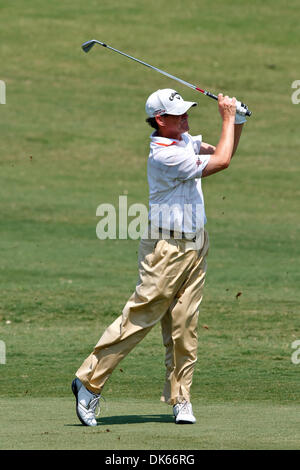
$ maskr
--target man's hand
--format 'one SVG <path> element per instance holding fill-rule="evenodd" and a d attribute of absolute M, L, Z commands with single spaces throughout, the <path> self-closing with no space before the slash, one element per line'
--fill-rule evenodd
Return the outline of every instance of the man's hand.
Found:
<path fill-rule="evenodd" d="M 218 95 L 219 109 L 220 113 L 223 120 L 224 120 L 224 106 L 229 106 L 225 104 L 226 97 L 230 99 L 232 105 L 235 105 L 235 124 L 244 124 L 246 121 L 245 115 L 238 112 L 237 103 L 238 103 L 236 99 L 237 98 L 230 98 L 226 95 L 225 97 L 221 94 Z M 226 112 L 231 113 L 227 108 Z"/>
<path fill-rule="evenodd" d="M 221 92 L 218 96 L 218 101 L 219 111 L 222 118 L 223 122 L 226 121 L 233 122 L 234 124 L 236 112 L 236 97 L 230 98 L 226 95 L 225 97 Z"/>

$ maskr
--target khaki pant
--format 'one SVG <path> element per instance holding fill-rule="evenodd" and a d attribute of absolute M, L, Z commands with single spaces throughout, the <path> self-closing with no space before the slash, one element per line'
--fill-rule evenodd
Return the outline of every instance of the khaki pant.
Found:
<path fill-rule="evenodd" d="M 200 245 L 183 240 L 173 239 L 142 239 L 139 248 L 139 279 L 134 292 L 125 306 L 122 313 L 105 331 L 92 352 L 77 371 L 76 375 L 89 390 L 95 393 L 100 393 L 106 381 L 120 361 L 140 342 L 157 322 L 161 322 L 163 340 L 166 351 L 165 359 L 166 371 L 166 380 L 161 400 L 173 405 L 183 400 L 190 401 L 190 391 L 195 363 L 197 359 L 197 348 L 198 344 L 197 335 L 198 309 L 201 301 L 206 269 L 206 257 L 209 245 L 208 234 L 204 231 Z"/>

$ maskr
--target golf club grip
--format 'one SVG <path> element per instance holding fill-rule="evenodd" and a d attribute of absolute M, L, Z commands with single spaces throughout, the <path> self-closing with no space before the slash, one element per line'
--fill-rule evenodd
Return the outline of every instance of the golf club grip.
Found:
<path fill-rule="evenodd" d="M 215 95 L 207 91 L 206 90 L 205 94 L 210 97 L 216 100 L 218 100 L 218 97 Z M 242 106 L 247 109 L 246 113 L 245 114 L 250 117 L 252 113 L 244 103 L 241 103 Z"/>
<path fill-rule="evenodd" d="M 210 97 L 218 101 L 218 97 L 215 95 L 207 91 L 205 91 L 205 94 Z"/>

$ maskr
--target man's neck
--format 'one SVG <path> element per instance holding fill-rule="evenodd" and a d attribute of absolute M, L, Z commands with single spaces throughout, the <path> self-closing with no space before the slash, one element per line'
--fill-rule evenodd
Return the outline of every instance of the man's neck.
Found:
<path fill-rule="evenodd" d="M 158 136 L 174 140 L 178 140 L 178 141 L 182 140 L 182 135 L 181 133 L 177 134 L 178 133 L 174 134 L 164 130 L 162 127 L 161 129 L 157 130 L 157 136 Z"/>

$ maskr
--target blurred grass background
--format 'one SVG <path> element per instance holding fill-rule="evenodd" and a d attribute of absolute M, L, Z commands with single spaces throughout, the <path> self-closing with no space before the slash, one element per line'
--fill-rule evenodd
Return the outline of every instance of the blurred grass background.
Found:
<path fill-rule="evenodd" d="M 211 246 L 206 287 L 199 320 L 199 358 L 193 382 L 193 404 L 249 403 L 296 406 L 299 402 L 299 367 L 291 362 L 291 343 L 300 337 L 299 310 L 299 107 L 291 102 L 292 82 L 299 78 L 299 1 L 264 1 L 178 1 L 157 3 L 143 1 L 69 1 L 16 0 L 0 4 L 0 79 L 6 82 L 6 105 L 0 105 L 0 226 L 1 230 L 0 339 L 7 343 L 7 364 L 0 366 L 0 397 L 70 397 L 70 383 L 76 370 L 97 341 L 106 326 L 120 313 L 136 282 L 138 240 L 98 240 L 96 236 L 96 208 L 102 203 L 118 204 L 119 195 L 128 195 L 128 205 L 138 202 L 147 205 L 148 190 L 146 172 L 150 129 L 145 122 L 144 104 L 149 94 L 159 88 L 171 87 L 182 93 L 185 99 L 198 101 L 199 106 L 190 113 L 191 134 L 202 133 L 204 141 L 217 144 L 221 126 L 215 102 L 150 70 L 100 47 L 84 55 L 80 46 L 86 40 L 95 38 L 214 93 L 221 91 L 247 103 L 253 114 L 245 126 L 238 152 L 228 170 L 203 181 Z M 106 398 L 159 400 L 164 374 L 162 343 L 158 325 L 113 374 L 106 388 Z"/>

